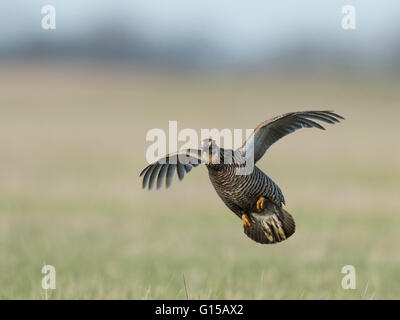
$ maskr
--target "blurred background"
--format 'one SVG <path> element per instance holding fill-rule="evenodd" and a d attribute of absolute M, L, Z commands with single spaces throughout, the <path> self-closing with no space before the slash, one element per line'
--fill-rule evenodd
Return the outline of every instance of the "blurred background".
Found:
<path fill-rule="evenodd" d="M 49 299 L 186 299 L 186 291 L 192 299 L 396 299 L 400 297 L 400 286 L 396 281 L 400 276 L 400 206 L 398 201 L 400 182 L 399 120 L 400 76 L 400 3 L 394 0 L 372 1 L 260 1 L 110 1 L 7 1 L 0 2 L 0 268 L 0 299 L 44 299 L 41 269 L 45 263 L 55 266 L 57 273 L 57 289 L 48 291 Z M 282 113 L 310 109 L 334 110 L 347 119 L 341 124 L 327 127 L 327 131 L 303 130 L 285 138 L 272 147 L 258 165 L 283 189 L 287 203 L 286 209 L 296 218 L 297 232 L 282 244 L 268 246 L 256 244 L 243 234 L 241 222 L 224 205 L 210 185 L 205 167 L 196 168 L 180 183 L 177 178 L 170 189 L 150 192 L 141 189 L 140 171 L 145 166 L 146 132 L 154 128 L 168 129 L 168 120 L 177 120 L 179 129 L 190 128 L 253 128 L 260 122 Z M 357 273 L 357 289 L 345 291 L 341 286 L 343 265 L 354 265 Z M 42 6 L 52 4 L 56 11 L 56 30 L 45 30 L 41 28 Z M 356 10 L 356 30 L 344 30 L 341 25 L 344 5 L 353 5 Z"/>

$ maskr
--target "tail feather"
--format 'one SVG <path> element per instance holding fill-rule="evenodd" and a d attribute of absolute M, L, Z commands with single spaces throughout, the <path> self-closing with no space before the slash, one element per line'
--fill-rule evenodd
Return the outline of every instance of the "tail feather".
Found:
<path fill-rule="evenodd" d="M 258 243 L 267 244 L 280 242 L 290 237 L 295 231 L 295 223 L 293 217 L 287 211 L 271 202 L 265 203 L 263 211 L 259 213 L 251 213 L 250 216 L 252 223 L 251 227 L 244 226 L 244 233 L 250 238 Z"/>

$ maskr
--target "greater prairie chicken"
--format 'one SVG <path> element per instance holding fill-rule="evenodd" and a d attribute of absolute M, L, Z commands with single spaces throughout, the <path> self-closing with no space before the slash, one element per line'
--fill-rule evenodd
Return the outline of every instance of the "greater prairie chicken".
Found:
<path fill-rule="evenodd" d="M 293 112 L 278 116 L 262 123 L 257 126 L 252 134 L 238 150 L 229 150 L 218 147 L 214 140 L 210 139 L 203 140 L 202 149 L 188 149 L 170 154 L 146 167 L 140 174 L 143 178 L 143 187 L 151 189 L 156 183 L 157 189 L 161 187 L 165 177 L 167 189 L 171 184 L 175 170 L 180 180 L 194 167 L 204 163 L 208 170 L 210 180 L 219 196 L 229 209 L 233 212 L 242 220 L 245 234 L 254 241 L 265 244 L 281 242 L 291 236 L 295 231 L 295 223 L 293 217 L 282 206 L 286 203 L 283 194 L 278 185 L 254 164 L 261 159 L 271 145 L 283 137 L 301 128 L 314 128 L 325 129 L 317 121 L 333 124 L 339 122 L 343 117 L 330 111 L 307 111 L 303 112 Z M 246 172 L 239 169 L 251 168 Z"/>

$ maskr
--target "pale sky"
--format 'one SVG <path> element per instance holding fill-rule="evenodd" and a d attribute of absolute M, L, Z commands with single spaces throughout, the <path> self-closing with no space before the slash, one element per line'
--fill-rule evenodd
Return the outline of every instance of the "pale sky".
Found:
<path fill-rule="evenodd" d="M 130 29 L 141 28 L 153 41 L 168 41 L 190 31 L 201 32 L 233 55 L 251 56 L 257 53 L 260 49 L 273 51 L 289 42 L 316 41 L 329 45 L 334 42 L 350 51 L 352 45 L 356 50 L 380 57 L 385 55 L 385 49 L 396 38 L 400 37 L 400 0 L 369 0 L 355 1 L 333 0 L 326 1 L 316 0 L 279 0 L 273 1 L 255 0 L 122 0 L 3 0 L 0 3 L 0 46 L 18 45 L 28 37 L 45 37 L 49 34 L 40 28 L 42 5 L 50 4 L 56 7 L 57 29 L 53 31 L 59 38 L 74 38 L 89 32 L 99 23 L 111 24 L 116 21 Z M 342 9 L 343 5 L 354 5 L 356 9 L 357 29 L 352 31 L 344 31 L 341 27 Z"/>

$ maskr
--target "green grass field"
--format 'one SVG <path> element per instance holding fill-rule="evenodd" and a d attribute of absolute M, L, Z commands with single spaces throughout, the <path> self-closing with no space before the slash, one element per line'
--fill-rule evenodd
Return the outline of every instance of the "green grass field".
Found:
<path fill-rule="evenodd" d="M 193 75 L 183 76 L 137 69 L 85 68 L 62 66 L 34 67 L 26 65 L 3 68 L 0 77 L 0 261 L 0 299 L 44 299 L 41 269 L 44 264 L 56 266 L 57 289 L 48 291 L 49 299 L 186 299 L 183 277 L 189 297 L 195 299 L 396 299 L 400 297 L 400 212 L 399 195 L 400 179 L 399 120 L 400 116 L 398 80 L 361 77 L 303 77 L 289 74 L 270 77 L 243 75 L 217 76 Z M 243 234 L 241 221 L 225 207 L 212 188 L 205 167 L 195 168 L 181 183 L 176 179 L 170 189 L 151 192 L 142 190 L 138 174 L 145 165 L 146 131 L 152 128 L 168 129 L 168 120 L 178 120 L 179 128 L 252 128 L 262 121 L 284 112 L 309 109 L 332 109 L 347 118 L 342 124 L 327 127 L 327 131 L 305 129 L 285 138 L 272 147 L 259 165 L 283 189 L 287 202 L 287 210 L 296 218 L 297 230 L 291 238 L 281 244 L 265 246 L 257 244 Z M 357 269 L 357 290 L 343 290 L 341 268 L 350 264 Z"/>

